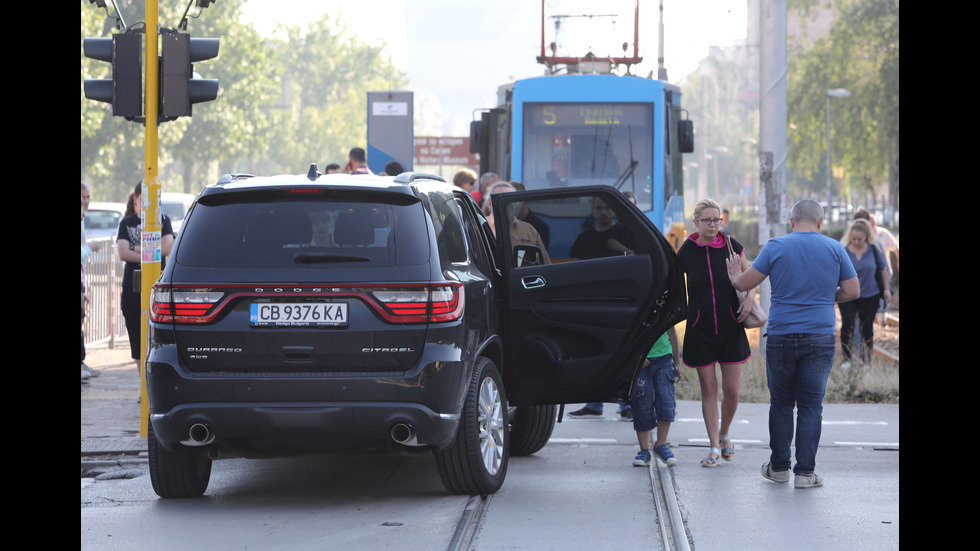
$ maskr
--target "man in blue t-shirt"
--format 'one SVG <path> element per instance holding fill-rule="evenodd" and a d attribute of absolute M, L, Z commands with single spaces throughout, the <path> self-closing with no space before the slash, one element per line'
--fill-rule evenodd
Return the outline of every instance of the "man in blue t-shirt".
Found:
<path fill-rule="evenodd" d="M 797 407 L 795 485 L 797 489 L 821 486 L 824 479 L 814 473 L 816 453 L 821 433 L 822 403 L 835 352 L 835 302 L 846 302 L 859 298 L 860 288 L 857 275 L 840 242 L 818 233 L 823 221 L 823 209 L 816 201 L 802 199 L 793 206 L 790 219 L 793 233 L 769 240 L 749 269 L 742 274 L 738 258 L 729 261 L 728 270 L 733 286 L 739 290 L 752 289 L 769 276 L 772 291 L 767 333 L 767 375 L 770 398 L 769 420 L 771 460 L 762 466 L 762 475 L 770 481 L 788 483 L 793 433 L 793 408 Z"/>

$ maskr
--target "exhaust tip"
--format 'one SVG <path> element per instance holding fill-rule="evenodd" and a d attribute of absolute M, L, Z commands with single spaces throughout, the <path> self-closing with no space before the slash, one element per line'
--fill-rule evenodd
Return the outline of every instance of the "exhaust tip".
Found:
<path fill-rule="evenodd" d="M 202 446 L 210 444 L 214 440 L 214 436 L 206 424 L 202 423 L 193 423 L 188 430 L 188 440 L 183 441 L 182 444 L 193 446 Z"/>
<path fill-rule="evenodd" d="M 405 423 L 396 423 L 392 428 L 390 432 L 391 438 L 396 442 L 400 444 L 413 446 L 418 445 L 414 429 L 409 425 Z"/>

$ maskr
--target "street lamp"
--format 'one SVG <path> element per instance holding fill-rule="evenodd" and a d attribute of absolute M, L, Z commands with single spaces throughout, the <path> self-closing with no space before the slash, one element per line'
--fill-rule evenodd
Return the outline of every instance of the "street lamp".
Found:
<path fill-rule="evenodd" d="M 827 106 L 826 110 L 827 116 L 827 175 L 828 197 L 828 208 L 830 208 L 834 196 L 833 191 L 832 164 L 831 141 L 831 97 L 848 97 L 852 94 L 848 90 L 841 88 L 827 89 Z"/>

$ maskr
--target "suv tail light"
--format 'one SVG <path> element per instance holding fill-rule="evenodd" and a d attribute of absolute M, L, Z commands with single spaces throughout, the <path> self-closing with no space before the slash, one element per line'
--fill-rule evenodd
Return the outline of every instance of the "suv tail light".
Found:
<path fill-rule="evenodd" d="M 212 322 L 233 298 L 260 297 L 265 299 L 322 298 L 337 299 L 347 297 L 362 300 L 388 323 L 417 323 L 454 321 L 460 318 L 463 312 L 462 283 L 441 283 L 437 284 L 411 284 L 378 287 L 310 285 L 294 286 L 278 290 L 274 295 L 251 288 L 206 288 L 173 286 L 162 284 L 155 285 L 152 290 L 150 304 L 150 319 L 160 323 L 201 324 Z"/>
<path fill-rule="evenodd" d="M 459 282 L 415 287 L 389 287 L 367 290 L 375 302 L 375 308 L 388 322 L 399 323 L 443 322 L 457 320 L 463 312 L 463 295 L 461 291 L 462 286 Z"/>
<path fill-rule="evenodd" d="M 207 323 L 214 319 L 221 307 L 216 307 L 227 294 L 223 291 L 212 289 L 173 288 L 165 285 L 155 285 L 152 289 L 150 303 L 150 317 L 153 322 L 174 323 Z"/>

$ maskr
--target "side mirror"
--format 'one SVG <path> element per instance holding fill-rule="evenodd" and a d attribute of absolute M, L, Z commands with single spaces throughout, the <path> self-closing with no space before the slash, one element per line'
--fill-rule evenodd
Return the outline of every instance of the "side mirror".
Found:
<path fill-rule="evenodd" d="M 485 148 L 484 120 L 473 120 L 470 125 L 470 132 L 469 153 L 474 154 L 483 153 Z"/>
<path fill-rule="evenodd" d="M 543 256 L 539 247 L 532 245 L 521 244 L 514 246 L 514 252 L 515 266 L 518 267 L 533 266 L 542 265 Z"/>
<path fill-rule="evenodd" d="M 678 120 L 678 134 L 680 153 L 690 153 L 694 152 L 694 140 L 693 121 L 688 119 L 686 120 Z"/>

